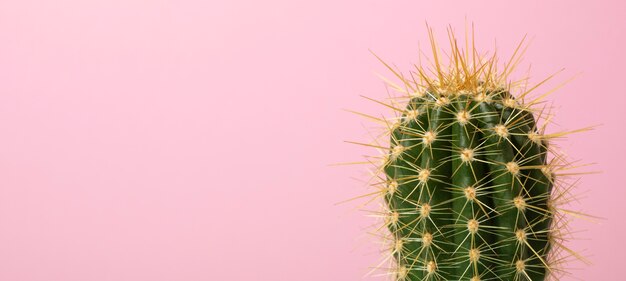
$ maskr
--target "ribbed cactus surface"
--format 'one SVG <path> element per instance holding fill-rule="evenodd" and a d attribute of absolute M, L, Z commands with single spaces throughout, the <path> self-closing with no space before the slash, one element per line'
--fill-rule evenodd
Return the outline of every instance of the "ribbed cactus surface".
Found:
<path fill-rule="evenodd" d="M 411 99 L 399 120 L 392 129 L 389 154 L 384 168 L 388 186 L 386 201 L 389 208 L 388 227 L 394 237 L 394 256 L 398 264 L 397 280 L 543 280 L 546 274 L 547 254 L 549 247 L 549 230 L 552 216 L 548 204 L 552 185 L 549 170 L 543 168 L 546 164 L 546 145 L 542 141 L 532 114 L 520 108 L 516 100 L 505 89 L 490 89 L 478 85 L 464 89 L 430 89 Z"/>

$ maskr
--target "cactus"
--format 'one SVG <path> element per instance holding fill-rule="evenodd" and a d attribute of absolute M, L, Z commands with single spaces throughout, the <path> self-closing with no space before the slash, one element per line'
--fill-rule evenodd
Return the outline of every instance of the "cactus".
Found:
<path fill-rule="evenodd" d="M 559 171 L 568 168 L 567 163 L 552 145 L 551 139 L 587 129 L 549 134 L 545 133 L 545 107 L 540 106 L 547 93 L 531 99 L 528 94 L 547 80 L 527 89 L 527 78 L 512 81 L 508 78 L 523 53 L 523 39 L 510 60 L 497 72 L 497 57 L 480 57 L 474 47 L 469 53 L 458 47 L 453 31 L 449 31 L 451 47 L 448 66 L 444 67 L 432 33 L 429 28 L 433 55 L 431 69 L 418 66 L 409 79 L 382 61 L 403 82 L 399 85 L 386 79 L 387 84 L 403 95 L 386 102 L 371 99 L 395 111 L 396 117 L 389 119 L 360 114 L 385 125 L 389 145 L 371 144 L 382 152 L 382 161 L 376 161 L 377 195 L 384 198 L 384 209 L 380 214 L 384 219 L 385 240 L 389 254 L 383 261 L 391 261 L 389 272 L 394 281 L 415 280 L 534 280 L 557 279 L 562 270 L 557 268 L 564 259 L 562 253 L 578 255 L 563 245 L 567 231 L 560 206 L 569 188 L 568 181 L 562 180 Z"/>

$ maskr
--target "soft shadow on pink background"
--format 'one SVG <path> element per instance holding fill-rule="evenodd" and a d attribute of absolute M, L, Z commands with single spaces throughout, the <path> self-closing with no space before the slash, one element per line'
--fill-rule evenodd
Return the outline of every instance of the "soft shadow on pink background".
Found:
<path fill-rule="evenodd" d="M 583 178 L 580 191 L 585 197 L 573 207 L 606 218 L 598 223 L 576 222 L 581 240 L 569 244 L 592 258 L 593 267 L 578 267 L 567 280 L 622 280 L 626 203 L 626 191 L 621 180 L 626 156 L 622 145 L 625 98 L 624 84 L 626 7 L 618 1 L 518 1 L 518 5 L 487 1 L 331 1 L 173 1 L 155 0 L 37 1 L 0 1 L 0 280 L 15 281 L 260 280 L 359 280 L 379 258 L 376 241 L 364 233 L 373 221 L 355 208 L 363 201 L 334 206 L 336 202 L 364 193 L 366 188 L 357 180 L 365 175 L 361 167 L 328 167 L 332 163 L 359 160 L 371 150 L 347 144 L 342 140 L 366 141 L 365 121 L 341 109 L 348 108 L 379 115 L 386 111 L 358 95 L 383 98 L 387 92 L 374 72 L 387 73 L 368 48 L 404 70 L 417 61 L 417 48 L 427 44 L 426 20 L 442 38 L 449 23 L 461 34 L 466 18 L 476 24 L 479 48 L 492 51 L 495 38 L 499 53 L 508 56 L 524 33 L 534 39 L 523 65 L 530 63 L 533 82 L 563 67 L 567 68 L 555 81 L 562 81 L 582 71 L 581 75 L 549 98 L 557 108 L 558 129 L 572 129 L 587 125 L 604 124 L 592 132 L 576 135 L 563 145 L 572 158 L 599 163 L 591 169 L 604 172 Z"/>

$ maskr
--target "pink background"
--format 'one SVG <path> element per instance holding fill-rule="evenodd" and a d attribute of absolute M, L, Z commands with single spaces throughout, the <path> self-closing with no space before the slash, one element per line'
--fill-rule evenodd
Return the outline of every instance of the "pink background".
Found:
<path fill-rule="evenodd" d="M 336 202 L 364 193 L 362 167 L 328 167 L 335 162 L 358 161 L 372 150 L 348 144 L 342 140 L 367 141 L 365 121 L 341 109 L 348 108 L 379 115 L 386 110 L 358 96 L 385 97 L 385 88 L 374 72 L 387 73 L 369 52 L 368 48 L 407 71 L 417 60 L 418 43 L 427 46 L 426 20 L 443 39 L 447 23 L 462 34 L 465 18 L 476 23 L 479 48 L 492 51 L 495 37 L 503 59 L 525 33 L 534 39 L 523 65 L 532 64 L 533 82 L 563 67 L 567 68 L 551 85 L 582 72 L 579 77 L 549 98 L 557 106 L 559 130 L 603 123 L 596 131 L 576 135 L 563 145 L 572 158 L 599 163 L 591 169 L 604 172 L 584 178 L 578 191 L 585 196 L 575 207 L 605 218 L 598 223 L 576 222 L 581 239 L 570 244 L 594 260 L 591 268 L 573 264 L 577 269 L 567 280 L 623 280 L 626 187 L 617 178 L 624 175 L 626 154 L 622 144 L 624 135 L 626 22 L 622 1 L 516 1 L 517 5 L 487 1 L 222 1 L 104 0 L 0 1 L 0 281 L 268 280 L 359 280 L 378 259 L 376 240 L 363 233 L 373 221 L 355 208 L 363 201 L 334 206 Z"/>

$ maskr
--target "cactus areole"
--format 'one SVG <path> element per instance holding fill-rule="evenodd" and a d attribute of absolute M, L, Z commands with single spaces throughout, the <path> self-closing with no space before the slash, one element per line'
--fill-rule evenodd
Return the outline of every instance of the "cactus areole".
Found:
<path fill-rule="evenodd" d="M 472 47 L 469 53 L 458 47 L 453 33 L 450 42 L 449 62 L 443 63 L 430 31 L 433 57 L 427 67 L 418 66 L 416 71 L 406 76 L 385 64 L 402 83 L 387 82 L 393 89 L 403 94 L 388 101 L 375 101 L 393 110 L 397 114 L 391 118 L 368 117 L 384 124 L 388 146 L 377 141 L 375 145 L 382 153 L 382 161 L 376 161 L 380 194 L 385 199 L 383 212 L 385 237 L 390 255 L 383 260 L 390 262 L 388 276 L 397 281 L 452 280 L 500 280 L 504 281 L 523 280 L 542 281 L 554 277 L 554 267 L 558 265 L 562 234 L 559 230 L 562 219 L 557 207 L 562 194 L 556 181 L 557 171 L 564 165 L 549 147 L 549 139 L 569 133 L 545 134 L 545 107 L 541 103 L 546 95 L 542 94 L 532 98 L 528 94 L 537 87 L 527 85 L 528 79 L 512 80 L 508 78 L 523 52 L 524 39 L 509 61 L 500 66 L 495 56 L 481 57 Z"/>

